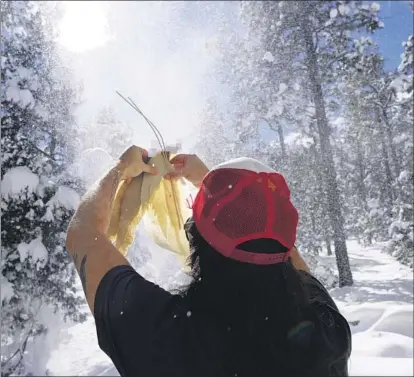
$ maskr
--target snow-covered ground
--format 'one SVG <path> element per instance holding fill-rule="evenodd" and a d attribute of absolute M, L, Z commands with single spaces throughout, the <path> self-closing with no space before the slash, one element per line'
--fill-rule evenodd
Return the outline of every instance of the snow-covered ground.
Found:
<path fill-rule="evenodd" d="M 348 241 L 350 262 L 352 266 L 355 285 L 351 287 L 331 289 L 331 293 L 342 312 L 350 322 L 353 335 L 353 350 L 349 365 L 351 376 L 413 376 L 413 272 L 407 267 L 402 265 L 390 256 L 381 252 L 378 246 L 363 248 L 354 241 Z M 59 345 L 52 353 L 47 366 L 51 375 L 84 375 L 113 376 L 118 375 L 109 358 L 98 348 L 93 319 L 90 316 L 87 322 L 73 326 L 61 332 Z M 333 264 L 334 257 L 324 257 Z"/>

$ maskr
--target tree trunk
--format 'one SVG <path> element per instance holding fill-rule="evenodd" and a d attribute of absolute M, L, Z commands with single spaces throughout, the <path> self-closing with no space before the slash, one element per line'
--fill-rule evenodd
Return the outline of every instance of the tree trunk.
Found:
<path fill-rule="evenodd" d="M 283 129 L 281 124 L 279 122 L 277 125 L 277 130 L 279 138 L 279 141 L 281 149 L 282 154 L 282 158 L 284 162 L 287 160 L 286 146 L 285 145 Z"/>
<path fill-rule="evenodd" d="M 391 157 L 394 167 L 395 177 L 398 178 L 401 172 L 400 162 L 395 148 L 394 146 L 392 130 L 391 125 L 389 121 L 387 113 L 385 108 L 381 108 L 381 116 L 382 120 L 384 123 L 387 135 L 389 150 L 390 148 Z"/>
<path fill-rule="evenodd" d="M 394 196 L 392 184 L 393 178 L 390 165 L 389 158 L 384 130 L 382 119 L 379 113 L 379 109 L 376 109 L 377 115 L 378 127 L 380 138 L 381 145 L 382 163 L 384 170 L 385 181 L 384 184 L 386 195 L 386 201 L 385 206 L 387 210 L 387 215 L 390 216 L 392 215 L 392 209 L 394 201 Z"/>
<path fill-rule="evenodd" d="M 359 134 L 356 139 L 356 153 L 357 159 L 356 163 L 358 171 L 357 179 L 358 179 L 357 185 L 360 199 L 362 203 L 361 207 L 367 215 L 368 211 L 369 213 L 367 198 L 367 189 L 365 183 L 365 175 L 366 177 L 365 170 L 366 172 L 364 161 L 364 156 L 362 151 L 362 147 L 360 141 Z M 372 245 L 372 238 L 371 234 L 367 234 L 367 239 L 364 239 L 368 245 Z"/>
<path fill-rule="evenodd" d="M 322 167 L 323 165 L 321 157 L 316 147 L 318 144 L 317 138 L 313 136 L 314 145 L 310 148 L 312 152 L 315 163 L 314 166 L 314 171 L 317 183 L 318 200 L 322 208 L 322 219 L 319 220 L 322 221 L 322 235 L 327 245 L 328 251 L 328 255 L 332 255 L 330 240 L 330 236 L 331 230 L 330 225 L 325 216 L 325 214 L 329 212 L 323 182 L 324 177 L 321 173 Z"/>
<path fill-rule="evenodd" d="M 270 129 L 277 132 L 278 134 L 282 157 L 283 162 L 287 162 L 286 144 L 285 144 L 283 128 L 281 124 L 275 120 L 269 120 L 265 118 L 263 118 L 268 124 Z"/>
<path fill-rule="evenodd" d="M 325 241 L 327 249 L 327 255 L 330 256 L 332 255 L 332 251 L 330 238 L 328 237 L 326 237 Z"/>
<path fill-rule="evenodd" d="M 56 136 L 54 135 L 52 135 L 50 143 L 50 155 L 51 155 L 53 159 L 55 159 L 56 145 L 57 144 L 56 141 Z"/>
<path fill-rule="evenodd" d="M 367 202 L 367 192 L 365 182 L 365 174 L 364 159 L 361 144 L 359 139 L 357 136 L 356 143 L 356 151 L 357 159 L 356 163 L 358 171 L 358 189 L 360 198 L 362 202 L 362 206 L 365 211 L 369 210 L 368 209 Z"/>
<path fill-rule="evenodd" d="M 348 256 L 347 251 L 346 239 L 338 186 L 336 179 L 336 173 L 331 146 L 329 138 L 329 127 L 326 115 L 325 107 L 321 83 L 319 77 L 319 72 L 317 60 L 315 53 L 314 44 L 308 21 L 303 16 L 302 28 L 306 49 L 307 65 L 313 100 L 315 107 L 316 118 L 320 142 L 321 153 L 324 160 L 323 168 L 326 187 L 327 189 L 329 215 L 333 230 L 334 244 L 335 253 L 339 276 L 339 287 L 353 285 L 353 279 Z"/>
<path fill-rule="evenodd" d="M 401 173 L 401 163 L 394 145 L 394 140 L 392 129 L 390 122 L 388 118 L 387 110 L 383 106 L 381 109 L 381 118 L 384 123 L 386 133 L 388 141 L 388 147 L 390 151 L 391 156 L 391 160 L 394 167 L 395 179 L 395 183 L 397 187 L 393 189 L 393 193 L 394 201 L 398 199 L 399 193 L 401 191 L 401 187 L 400 182 L 397 180 Z"/>

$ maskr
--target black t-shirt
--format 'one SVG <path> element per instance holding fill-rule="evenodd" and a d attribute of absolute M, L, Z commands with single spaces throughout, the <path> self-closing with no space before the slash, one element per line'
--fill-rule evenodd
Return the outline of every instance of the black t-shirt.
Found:
<path fill-rule="evenodd" d="M 207 319 L 192 312 L 186 299 L 179 295 L 175 295 L 146 280 L 130 266 L 119 266 L 110 270 L 103 278 L 97 290 L 95 301 L 95 319 L 99 346 L 111 359 L 122 376 L 143 376 L 147 377 L 184 376 L 218 376 L 223 374 L 217 362 L 215 351 L 218 339 L 214 334 L 214 329 Z M 306 277 L 305 281 L 312 296 L 337 311 L 337 307 L 323 286 L 311 275 L 304 273 Z"/>

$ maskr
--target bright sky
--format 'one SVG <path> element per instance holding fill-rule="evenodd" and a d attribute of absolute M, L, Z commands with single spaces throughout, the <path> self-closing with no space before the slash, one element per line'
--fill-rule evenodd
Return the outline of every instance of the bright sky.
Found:
<path fill-rule="evenodd" d="M 60 34 L 59 43 L 70 51 L 77 53 L 82 52 L 102 46 L 110 40 L 106 13 L 109 7 L 109 2 L 103 1 L 61 1 L 64 9 L 64 16 L 60 25 Z M 413 32 L 413 15 L 408 9 L 408 5 L 409 1 L 388 1 L 379 1 L 381 8 L 381 16 L 385 22 L 385 29 L 378 31 L 376 36 L 381 48 L 387 57 L 387 62 L 389 67 L 397 65 L 401 47 L 400 41 Z"/>
<path fill-rule="evenodd" d="M 151 147 L 155 137 L 147 124 L 121 99 L 116 95 L 115 91 L 131 97 L 160 130 L 167 144 L 182 142 L 187 149 L 192 139 L 191 134 L 194 130 L 207 93 L 209 68 L 214 60 L 214 54 L 206 48 L 207 42 L 218 31 L 215 21 L 231 7 L 227 2 L 181 2 L 121 1 L 100 2 L 92 1 L 75 2 L 69 1 L 64 3 L 65 12 L 60 28 L 60 43 L 63 48 L 63 53 L 74 72 L 76 80 L 83 83 L 83 102 L 78 111 L 78 121 L 82 123 L 91 120 L 102 107 L 111 106 L 122 123 L 129 125 L 137 143 L 145 147 Z M 212 16 L 211 20 L 206 20 L 206 16 Z"/>
<path fill-rule="evenodd" d="M 234 21 L 236 13 L 235 2 L 215 1 L 190 2 L 112 1 L 63 1 L 64 15 L 60 25 L 60 43 L 69 56 L 77 80 L 82 81 L 84 102 L 78 113 L 80 123 L 92 119 L 103 106 L 113 107 L 121 122 L 129 125 L 137 138 L 136 142 L 148 146 L 155 139 L 148 127 L 131 108 L 115 94 L 116 90 L 133 98 L 160 130 L 167 142 L 173 144 L 178 141 L 192 140 L 191 135 L 207 94 L 212 94 L 225 101 L 226 93 L 214 93 L 209 74 L 215 61 L 214 52 L 205 47 L 217 31 L 217 22 L 223 19 Z M 380 15 L 386 27 L 374 35 L 386 60 L 386 68 L 393 70 L 399 65 L 402 48 L 401 44 L 413 30 L 413 19 L 407 1 L 380 1 L 381 9 Z"/>
<path fill-rule="evenodd" d="M 374 39 L 378 42 L 380 50 L 381 50 L 385 58 L 385 68 L 388 70 L 393 70 L 398 67 L 401 61 L 400 55 L 403 51 L 402 42 L 407 40 L 409 35 L 413 34 L 414 23 L 413 18 L 413 12 L 410 10 L 409 5 L 410 1 L 402 1 L 389 0 L 385 1 L 378 1 L 381 6 L 380 15 L 385 27 L 374 34 Z"/>
<path fill-rule="evenodd" d="M 110 40 L 107 24 L 106 10 L 108 3 L 100 1 L 62 1 L 64 13 L 60 26 L 60 35 L 59 40 L 60 44 L 70 51 L 76 53 L 80 53 L 105 45 Z"/>

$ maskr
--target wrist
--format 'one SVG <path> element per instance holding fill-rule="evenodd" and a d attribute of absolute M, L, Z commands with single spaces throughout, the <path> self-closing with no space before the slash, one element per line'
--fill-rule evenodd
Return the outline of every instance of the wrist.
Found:
<path fill-rule="evenodd" d="M 198 179 L 192 182 L 193 184 L 196 188 L 200 188 L 202 184 L 204 178 L 209 172 L 209 170 L 206 166 L 205 168 L 201 174 L 200 175 Z"/>

